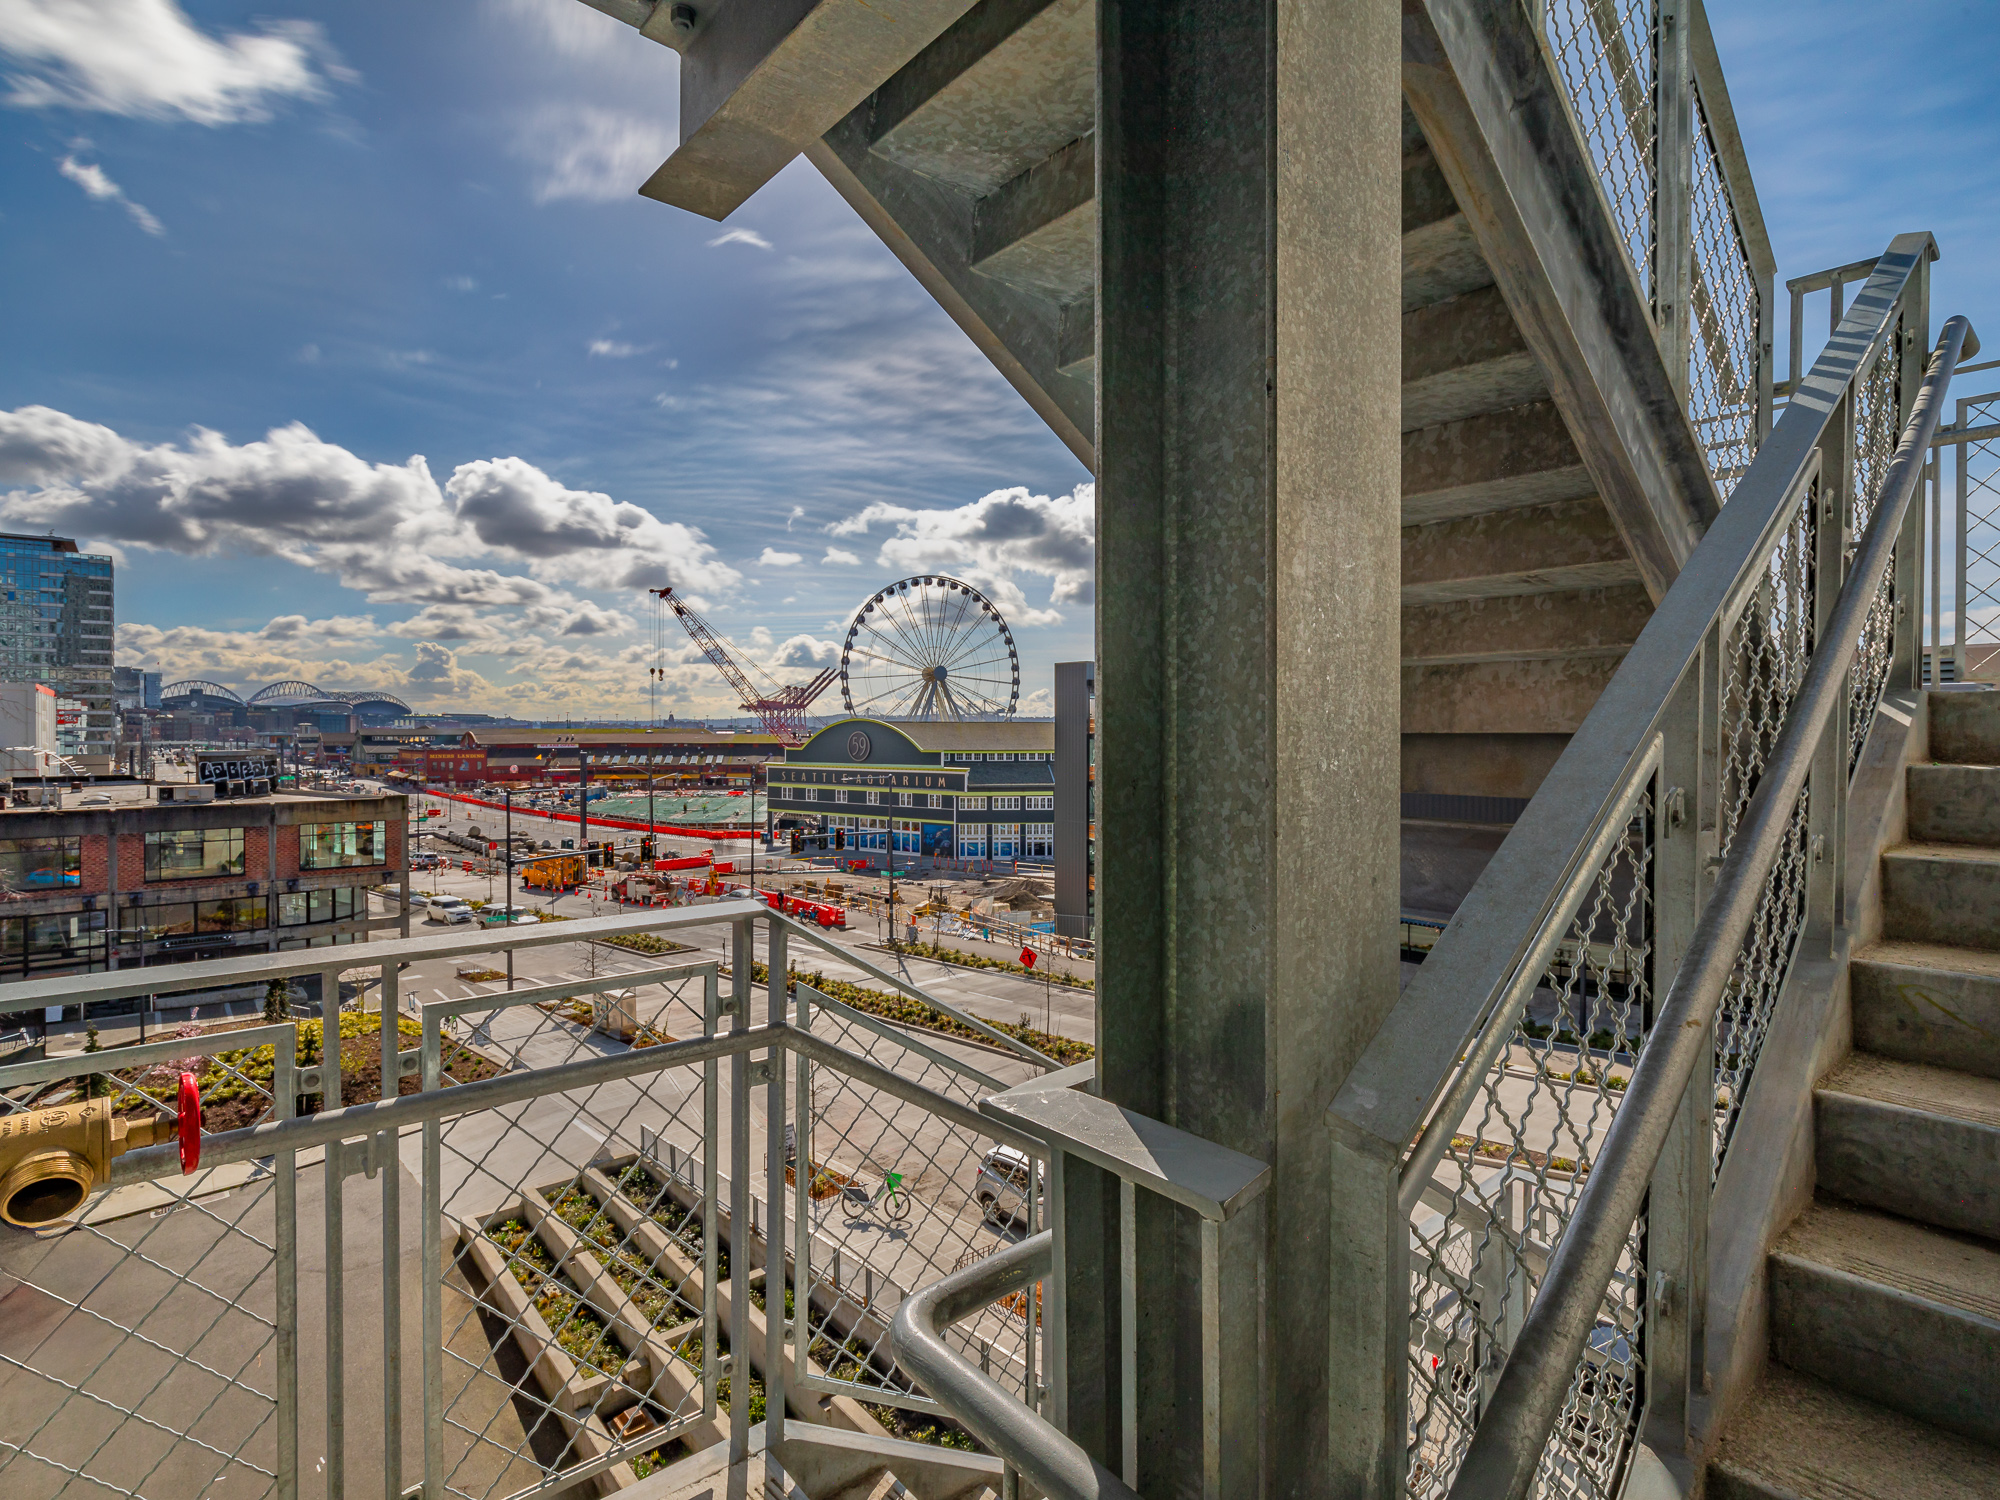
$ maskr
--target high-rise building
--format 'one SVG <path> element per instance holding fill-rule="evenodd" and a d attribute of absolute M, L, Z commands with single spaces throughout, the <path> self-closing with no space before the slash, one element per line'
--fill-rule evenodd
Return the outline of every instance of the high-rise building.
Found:
<path fill-rule="evenodd" d="M 163 673 L 156 671 L 144 671 L 136 667 L 114 666 L 113 681 L 116 706 L 120 711 L 148 709 L 155 710 L 160 709 L 163 686 Z"/>
<path fill-rule="evenodd" d="M 80 755 L 111 757 L 115 751 L 118 723 L 113 687 L 113 562 L 109 556 L 79 553 L 75 539 L 0 534 L 0 682 L 41 682 L 80 705 L 75 741 Z"/>

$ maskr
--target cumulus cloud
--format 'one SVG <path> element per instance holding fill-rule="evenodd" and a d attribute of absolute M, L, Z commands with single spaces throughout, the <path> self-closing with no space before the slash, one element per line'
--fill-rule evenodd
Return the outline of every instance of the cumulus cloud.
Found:
<path fill-rule="evenodd" d="M 416 662 L 403 676 L 402 686 L 417 696 L 427 698 L 461 698 L 489 687 L 486 679 L 476 672 L 460 667 L 453 652 L 441 644 L 434 642 L 418 642 L 415 647 Z"/>
<path fill-rule="evenodd" d="M 115 632 L 119 663 L 162 671 L 169 681 L 192 678 L 215 680 L 248 693 L 269 682 L 290 679 L 314 681 L 323 676 L 334 687 L 382 687 L 395 667 L 355 662 L 346 654 L 372 645 L 378 631 L 368 616 L 338 616 L 314 621 L 300 614 L 276 617 L 255 631 L 230 631 L 187 625 L 164 628 L 134 621 L 120 624 Z"/>
<path fill-rule="evenodd" d="M 1061 613 L 1030 607 L 1015 577 L 1024 573 L 1050 579 L 1050 603 L 1088 606 L 1094 602 L 1095 486 L 1086 482 L 1066 496 L 1033 495 L 1024 486 L 997 490 L 968 505 L 950 509 L 921 510 L 886 504 L 875 504 L 829 528 L 835 536 L 861 536 L 881 527 L 891 530 L 877 551 L 879 563 L 909 574 L 946 570 L 985 586 L 1017 625 L 1056 624 Z"/>
<path fill-rule="evenodd" d="M 73 155 L 65 155 L 57 167 L 63 176 L 76 183 L 93 200 L 113 203 L 124 208 L 136 224 L 146 233 L 157 237 L 165 233 L 159 220 L 144 206 L 130 199 L 119 185 L 110 179 L 99 165 L 78 162 Z"/>
<path fill-rule="evenodd" d="M 145 445 L 48 407 L 31 406 L 0 414 L 0 520 L 104 538 L 111 542 L 191 555 L 264 555 L 328 573 L 375 601 L 502 608 L 551 607 L 570 612 L 570 624 L 591 618 L 580 603 L 545 580 L 621 589 L 669 583 L 690 591 L 731 587 L 741 575 L 718 560 L 700 532 L 598 492 L 571 490 L 519 457 L 461 464 L 440 488 L 421 454 L 399 464 L 372 463 L 294 423 L 241 446 L 199 427 L 183 445 Z M 450 559 L 526 563 L 527 575 Z"/>
<path fill-rule="evenodd" d="M 819 639 L 806 634 L 792 636 L 768 651 L 763 663 L 769 669 L 775 671 L 796 668 L 820 668 L 838 664 L 841 647 L 837 641 Z"/>
<path fill-rule="evenodd" d="M 151 119 L 180 119 L 212 127 L 267 118 L 274 104 L 287 99 L 318 100 L 327 94 L 327 79 L 352 77 L 334 60 L 317 22 L 268 22 L 257 31 L 212 35 L 196 26 L 173 0 L 9 0 L 0 7 L 0 50 L 8 59 L 5 102 L 21 109 L 64 108 Z"/>
<path fill-rule="evenodd" d="M 641 346 L 606 338 L 592 339 L 588 345 L 589 356 L 621 359 L 628 358 L 645 351 Z"/>
<path fill-rule="evenodd" d="M 781 551 L 767 546 L 756 561 L 755 566 L 777 568 L 783 568 L 796 566 L 803 562 L 803 555 L 797 552 Z"/>
<path fill-rule="evenodd" d="M 707 242 L 708 246 L 712 248 L 733 244 L 742 244 L 769 251 L 774 248 L 771 242 L 756 231 L 746 228 L 738 227 L 729 229 Z"/>
<path fill-rule="evenodd" d="M 677 131 L 656 119 L 589 105 L 551 103 L 529 113 L 516 139 L 516 153 L 531 167 L 531 192 L 538 204 L 565 200 L 612 201 L 630 197 L 677 145 Z"/>
<path fill-rule="evenodd" d="M 829 547 L 823 557 L 821 565 L 858 566 L 862 560 L 856 553 L 842 549 Z"/>

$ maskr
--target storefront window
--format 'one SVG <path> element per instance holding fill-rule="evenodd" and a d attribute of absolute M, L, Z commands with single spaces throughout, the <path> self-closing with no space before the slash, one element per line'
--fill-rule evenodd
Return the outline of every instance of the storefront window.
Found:
<path fill-rule="evenodd" d="M 121 908 L 119 912 L 120 937 L 127 941 L 152 941 L 166 937 L 193 933 L 195 929 L 195 906 L 186 902 L 169 905 Z"/>
<path fill-rule="evenodd" d="M 252 931 L 265 926 L 265 907 L 262 898 L 232 898 L 219 901 L 199 903 L 197 911 L 197 930 L 204 933 Z"/>
<path fill-rule="evenodd" d="M 150 880 L 179 880 L 243 875 L 245 868 L 243 828 L 226 828 L 167 832 L 150 832 L 145 835 L 145 879 Z"/>
<path fill-rule="evenodd" d="M 300 869 L 325 869 L 386 864 L 388 857 L 385 821 L 339 822 L 300 825 Z"/>
<path fill-rule="evenodd" d="M 45 890 L 78 886 L 80 882 L 81 838 L 0 839 L 0 892 L 33 894 Z"/>
<path fill-rule="evenodd" d="M 0 973 L 27 977 L 43 973 L 81 972 L 106 968 L 105 913 L 99 910 L 0 920 Z"/>

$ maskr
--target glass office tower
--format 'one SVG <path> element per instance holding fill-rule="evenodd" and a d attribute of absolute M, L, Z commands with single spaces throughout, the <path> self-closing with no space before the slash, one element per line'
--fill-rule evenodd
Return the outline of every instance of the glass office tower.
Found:
<path fill-rule="evenodd" d="M 80 722 L 69 726 L 81 755 L 111 757 L 115 752 L 118 724 L 113 685 L 113 562 L 109 556 L 79 553 L 75 539 L 0 534 L 0 681 L 46 683 L 62 698 L 75 700 Z"/>

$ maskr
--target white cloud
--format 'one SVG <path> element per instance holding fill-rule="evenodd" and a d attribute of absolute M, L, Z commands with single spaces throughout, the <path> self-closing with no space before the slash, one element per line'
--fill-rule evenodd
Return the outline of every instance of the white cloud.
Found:
<path fill-rule="evenodd" d="M 803 555 L 797 552 L 779 551 L 767 546 L 753 565 L 761 567 L 783 568 L 796 566 L 803 562 Z"/>
<path fill-rule="evenodd" d="M 738 243 L 769 251 L 774 248 L 771 242 L 754 230 L 739 227 L 727 230 L 706 243 L 712 248 Z"/>
<path fill-rule="evenodd" d="M 585 606 L 544 579 L 618 590 L 667 583 L 689 590 L 730 588 L 741 576 L 719 560 L 701 533 L 600 493 L 572 490 L 518 457 L 461 464 L 441 488 L 420 454 L 398 465 L 369 462 L 295 423 L 238 446 L 213 431 L 195 428 L 184 445 L 145 445 L 47 407 L 0 412 L 0 520 L 79 533 L 122 544 L 190 555 L 263 555 L 328 573 L 376 601 L 500 608 L 552 607 L 569 612 L 552 628 L 573 631 L 590 618 Z M 529 576 L 446 559 L 526 563 Z"/>
<path fill-rule="evenodd" d="M 589 356 L 620 359 L 627 358 L 646 351 L 644 347 L 625 342 L 602 338 L 591 340 L 588 346 Z"/>
<path fill-rule="evenodd" d="M 875 504 L 829 528 L 835 536 L 866 535 L 874 526 L 889 525 L 895 533 L 882 541 L 877 561 L 906 574 L 948 570 L 986 587 L 1016 625 L 1056 624 L 1059 612 L 1032 608 L 1014 579 L 1022 572 L 1051 579 L 1050 603 L 1088 606 L 1094 602 L 1095 486 L 1085 482 L 1066 496 L 1038 496 L 1021 487 L 995 491 L 970 504 L 952 509 L 920 510 L 885 504 Z"/>
<path fill-rule="evenodd" d="M 787 516 L 786 527 L 788 533 L 795 522 L 805 517 L 807 513 L 803 506 L 794 505 Z"/>
<path fill-rule="evenodd" d="M 861 561 L 858 555 L 850 551 L 829 547 L 826 551 L 822 560 L 822 565 L 859 566 Z"/>
<path fill-rule="evenodd" d="M 517 137 L 516 150 L 533 171 L 532 194 L 538 204 L 563 200 L 610 201 L 628 199 L 677 145 L 677 131 L 659 120 L 589 105 L 552 103 L 530 112 Z"/>
<path fill-rule="evenodd" d="M 443 285 L 449 290 L 460 293 L 469 293 L 477 289 L 477 281 L 468 275 L 458 274 L 443 278 Z"/>
<path fill-rule="evenodd" d="M 268 118 L 273 103 L 286 99 L 318 100 L 326 95 L 326 78 L 351 76 L 333 60 L 317 22 L 267 22 L 260 31 L 211 35 L 197 27 L 173 0 L 8 0 L 0 6 L 0 50 L 10 61 L 5 102 L 22 109 L 65 108 L 152 119 L 180 119 L 211 126 Z"/>
<path fill-rule="evenodd" d="M 64 177 L 78 184 L 89 198 L 114 203 L 124 208 L 144 233 L 158 237 L 165 233 L 160 221 L 145 207 L 130 199 L 119 185 L 112 181 L 99 165 L 78 162 L 73 155 L 65 155 L 58 164 L 58 169 Z"/>

